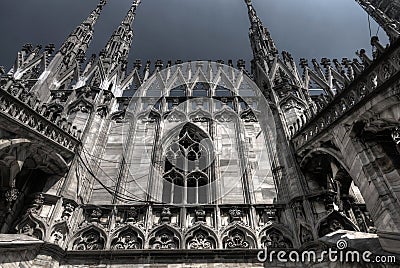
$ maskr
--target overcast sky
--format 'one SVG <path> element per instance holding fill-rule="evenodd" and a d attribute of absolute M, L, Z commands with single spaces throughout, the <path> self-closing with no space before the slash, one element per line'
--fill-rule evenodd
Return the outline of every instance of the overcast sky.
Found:
<path fill-rule="evenodd" d="M 213 60 L 244 59 L 248 62 L 251 57 L 251 50 L 248 38 L 249 21 L 244 0 L 142 0 L 134 23 L 135 37 L 130 56 L 130 66 L 137 57 L 143 61 L 160 59 L 167 60 Z M 303 57 L 308 59 L 325 57 L 332 58 L 355 57 L 354 52 L 364 47 L 370 52 L 368 20 L 368 16 L 354 0 L 253 0 L 257 12 L 266 27 L 268 27 L 279 50 L 289 51 L 297 61 Z M 10 68 L 20 47 L 25 43 L 44 44 L 54 43 L 58 49 L 68 35 L 95 7 L 99 0 L 0 0 L 0 32 L 1 36 L 0 65 Z M 95 28 L 95 36 L 88 54 L 97 53 L 103 48 L 113 31 L 118 25 L 131 5 L 131 0 L 109 0 Z M 374 34 L 379 30 L 377 24 L 372 21 L 371 29 Z M 383 43 L 387 42 L 382 28 L 379 32 Z"/>

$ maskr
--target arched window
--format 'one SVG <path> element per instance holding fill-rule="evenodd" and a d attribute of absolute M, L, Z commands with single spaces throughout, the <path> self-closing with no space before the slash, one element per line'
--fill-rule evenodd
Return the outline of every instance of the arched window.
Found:
<path fill-rule="evenodd" d="M 182 204 L 186 203 L 193 204 L 204 204 L 209 202 L 211 197 L 210 174 L 210 165 L 213 159 L 212 146 L 211 142 L 206 133 L 192 124 L 186 124 L 172 142 L 167 148 L 164 155 L 163 195 L 162 198 L 163 202 L 168 203 Z"/>
<path fill-rule="evenodd" d="M 218 85 L 215 90 L 215 96 L 220 97 L 231 97 L 232 95 L 232 94 L 231 90 L 228 89 L 222 86 Z"/>
<path fill-rule="evenodd" d="M 186 87 L 183 85 L 181 85 L 172 89 L 171 90 L 169 96 L 172 97 L 182 97 L 186 96 Z"/>
<path fill-rule="evenodd" d="M 207 83 L 203 82 L 199 82 L 195 84 L 192 91 L 192 96 L 195 97 L 207 97 L 209 94 L 210 87 Z"/>

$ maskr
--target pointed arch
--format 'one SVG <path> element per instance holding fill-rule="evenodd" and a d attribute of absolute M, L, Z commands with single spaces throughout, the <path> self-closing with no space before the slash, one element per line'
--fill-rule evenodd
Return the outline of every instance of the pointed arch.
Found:
<path fill-rule="evenodd" d="M 164 120 L 165 120 L 171 123 L 182 122 L 187 122 L 187 115 L 178 108 L 174 108 L 176 109 L 171 109 L 173 110 L 169 112 L 164 114 Z"/>
<path fill-rule="evenodd" d="M 144 83 L 145 88 L 146 89 L 141 92 L 140 92 L 142 97 L 154 97 L 159 98 L 165 95 L 165 90 L 166 86 L 165 82 L 159 72 L 157 72 L 152 76 Z"/>
<path fill-rule="evenodd" d="M 219 111 L 214 114 L 214 119 L 221 123 L 228 122 L 233 122 L 237 120 L 239 118 L 236 112 L 231 108 L 225 105 Z"/>
<path fill-rule="evenodd" d="M 178 97 L 181 96 L 181 97 L 189 95 L 188 94 L 188 88 L 187 83 L 179 67 L 177 69 L 172 76 L 168 79 L 167 84 L 168 91 L 166 92 L 166 96 L 174 97 Z M 184 91 L 184 94 L 172 94 L 173 89 L 174 90 L 177 90 Z"/>
<path fill-rule="evenodd" d="M 45 223 L 43 223 L 41 219 L 30 213 L 29 213 L 24 216 L 24 217 L 16 227 L 18 231 L 18 233 L 28 235 L 36 238 L 40 240 L 44 240 L 47 234 L 47 227 Z"/>
<path fill-rule="evenodd" d="M 207 84 L 211 83 L 210 79 L 212 78 L 207 78 L 207 76 L 206 76 L 201 68 L 200 64 L 199 66 L 196 67 L 196 70 L 194 76 L 193 74 L 189 82 L 192 85 L 199 82 L 202 83 L 207 83 Z M 191 66 L 189 65 L 186 67 L 190 68 Z"/>
<path fill-rule="evenodd" d="M 165 144 L 170 145 L 179 135 L 183 130 L 188 129 L 192 131 L 200 140 L 207 139 L 211 140 L 211 138 L 209 134 L 205 132 L 202 128 L 191 122 L 185 121 L 169 129 L 167 129 L 166 132 L 161 140 L 161 144 Z M 164 149 L 168 147 L 169 146 L 165 146 Z M 165 149 L 164 152 L 165 154 Z"/>
<path fill-rule="evenodd" d="M 164 171 L 163 180 L 162 200 L 167 203 L 208 203 L 211 192 L 208 186 L 210 182 L 209 170 L 210 162 L 213 158 L 214 152 L 212 143 L 207 133 L 206 133 L 193 123 L 189 122 L 180 124 L 168 132 L 166 136 L 162 139 L 162 144 L 167 145 L 160 150 L 163 157 L 162 163 L 162 167 Z"/>
<path fill-rule="evenodd" d="M 246 122 L 258 122 L 258 113 L 249 108 L 246 109 L 240 113 L 240 118 Z"/>
<path fill-rule="evenodd" d="M 72 238 L 69 243 L 69 250 L 101 250 L 105 249 L 107 235 L 102 229 L 95 225 L 91 225 L 78 231 Z"/>
<path fill-rule="evenodd" d="M 145 123 L 146 122 L 150 122 L 152 123 L 156 120 L 160 118 L 161 118 L 161 114 L 153 107 L 149 106 L 146 110 L 140 113 L 136 116 L 137 118 L 137 120 L 139 120 Z"/>
<path fill-rule="evenodd" d="M 297 85 L 300 86 L 301 84 L 301 83 L 298 79 L 283 61 L 279 58 L 277 58 L 276 65 L 273 66 L 275 67 L 271 70 L 270 77 L 272 81 L 274 81 L 277 75 L 277 73 L 281 71 L 282 72 L 288 77 L 293 85 Z"/>
<path fill-rule="evenodd" d="M 165 224 L 163 224 L 163 225 L 156 228 L 152 231 L 150 233 L 148 237 L 148 248 L 151 249 L 177 249 L 181 248 L 181 244 L 183 240 L 181 235 L 179 231 L 169 225 Z"/>
<path fill-rule="evenodd" d="M 359 229 L 352 221 L 342 214 L 337 211 L 334 210 L 327 215 L 323 218 L 319 220 L 316 226 L 317 232 L 319 237 L 321 237 L 338 230 L 342 230 L 359 231 Z"/>
<path fill-rule="evenodd" d="M 80 98 L 68 105 L 67 109 L 67 113 L 70 114 L 75 112 L 80 111 L 87 113 L 91 113 L 93 111 L 94 105 L 89 101 L 82 97 Z"/>
<path fill-rule="evenodd" d="M 67 222 L 64 220 L 62 221 L 57 223 L 52 227 L 49 239 L 50 242 L 55 244 L 61 247 L 63 247 L 63 246 L 69 235 L 70 231 L 70 229 Z"/>
<path fill-rule="evenodd" d="M 195 250 L 204 249 L 215 249 L 219 248 L 217 235 L 215 233 L 212 229 L 208 227 L 203 224 L 197 224 L 197 225 L 191 228 L 186 232 L 185 239 L 185 245 L 187 249 L 197 249 Z"/>
<path fill-rule="evenodd" d="M 110 236 L 110 248 L 113 249 L 117 250 L 130 249 L 142 249 L 144 246 L 145 239 L 143 238 L 145 237 L 142 231 L 138 228 L 132 225 L 127 225 L 113 232 Z"/>
<path fill-rule="evenodd" d="M 199 108 L 194 111 L 190 113 L 189 114 L 188 116 L 191 121 L 194 122 L 203 122 L 211 119 L 212 117 L 212 116 L 209 112 L 204 110 L 205 109 Z"/>
<path fill-rule="evenodd" d="M 255 234 L 248 228 L 238 223 L 235 223 L 224 230 L 221 236 L 222 246 L 225 249 L 246 248 L 249 249 L 257 248 L 257 240 Z"/>
<path fill-rule="evenodd" d="M 135 68 L 121 83 L 121 88 L 125 90 L 129 87 L 133 88 L 132 87 L 132 84 L 136 85 L 134 89 L 138 89 L 142 84 L 142 81 L 137 68 Z"/>
<path fill-rule="evenodd" d="M 274 224 L 269 226 L 268 226 L 261 231 L 260 234 L 260 239 L 261 247 L 264 248 L 277 248 L 284 249 L 293 248 L 293 239 L 292 234 L 288 228 L 282 225 Z"/>
<path fill-rule="evenodd" d="M 309 244 L 307 243 L 311 243 L 314 241 L 314 237 L 312 229 L 308 224 L 300 223 L 299 226 L 299 240 L 302 245 Z"/>
<path fill-rule="evenodd" d="M 200 81 L 199 82 L 195 82 L 190 88 L 191 96 L 196 97 L 209 97 L 211 93 L 211 88 L 209 83 Z"/>

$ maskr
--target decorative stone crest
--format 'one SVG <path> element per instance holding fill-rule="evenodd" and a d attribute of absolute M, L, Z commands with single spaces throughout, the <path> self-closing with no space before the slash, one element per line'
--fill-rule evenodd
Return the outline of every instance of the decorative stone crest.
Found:
<path fill-rule="evenodd" d="M 90 113 L 92 109 L 92 107 L 88 105 L 86 105 L 86 104 L 82 102 L 80 103 L 69 111 L 69 114 L 77 112 L 79 112 L 79 111 L 83 113 Z"/>
<path fill-rule="evenodd" d="M 168 122 L 172 122 L 174 123 L 179 122 L 183 122 L 187 120 L 186 115 L 177 108 L 174 109 L 176 110 L 174 110 L 168 114 L 166 118 L 167 118 Z M 178 104 L 174 105 L 175 108 Z"/>
<path fill-rule="evenodd" d="M 195 210 L 195 218 L 196 222 L 205 222 L 206 220 L 206 210 L 205 212 L 204 208 L 200 207 Z"/>
<path fill-rule="evenodd" d="M 187 247 L 189 249 L 210 249 L 214 248 L 214 246 L 215 242 L 213 240 L 206 232 L 202 230 L 199 230 L 195 232 L 192 238 L 188 240 Z"/>
<path fill-rule="evenodd" d="M 75 241 L 73 246 L 73 250 L 100 250 L 104 248 L 104 239 L 97 230 L 93 229 L 91 229 L 82 233 L 80 237 Z"/>
<path fill-rule="evenodd" d="M 111 119 L 117 122 L 117 123 L 121 123 L 124 122 L 125 117 L 126 113 L 126 112 L 125 108 L 124 110 L 116 112 L 117 113 L 112 114 Z"/>
<path fill-rule="evenodd" d="M 23 234 L 34 237 L 38 239 L 43 239 L 44 233 L 44 228 L 42 223 L 41 223 L 31 216 L 27 215 L 29 216 L 25 216 L 23 220 L 18 224 L 16 228 L 18 232 L 18 233 Z"/>
<path fill-rule="evenodd" d="M 131 207 L 128 211 L 127 209 L 126 216 L 126 222 L 129 223 L 136 223 L 137 221 L 138 216 L 138 212 L 136 208 L 135 207 Z"/>
<path fill-rule="evenodd" d="M 36 229 L 35 231 L 35 224 L 34 224 L 31 222 L 26 222 L 21 228 L 20 233 L 23 234 L 35 237 L 39 239 L 43 238 L 42 237 L 42 235 L 38 233 Z"/>
<path fill-rule="evenodd" d="M 263 245 L 267 248 L 292 248 L 293 246 L 292 242 L 288 239 L 282 235 L 282 233 L 277 230 L 273 229 L 266 233 L 266 235 Z"/>
<path fill-rule="evenodd" d="M 241 116 L 241 117 L 244 121 L 245 122 L 258 122 L 258 120 L 253 111 L 249 109 L 248 109 L 242 113 Z"/>
<path fill-rule="evenodd" d="M 241 221 L 242 213 L 242 211 L 237 207 L 232 207 L 229 211 L 230 221 L 233 222 L 237 221 Z"/>
<path fill-rule="evenodd" d="M 67 225 L 64 223 L 62 223 L 55 226 L 51 234 L 50 241 L 51 242 L 60 246 L 61 248 L 67 236 L 68 229 Z"/>
<path fill-rule="evenodd" d="M 39 193 L 41 194 L 36 194 L 33 200 L 31 205 L 30 206 L 27 211 L 27 213 L 31 213 L 37 215 L 39 214 L 42 207 L 44 203 L 45 199 L 43 195 L 43 194 Z"/>
<path fill-rule="evenodd" d="M 331 232 L 335 232 L 333 231 L 344 229 L 343 225 L 337 220 L 335 219 L 333 219 L 329 225 L 329 229 Z"/>
<path fill-rule="evenodd" d="M 326 210 L 329 212 L 333 211 L 334 209 L 333 200 L 332 196 L 326 195 L 328 196 L 324 196 L 323 198 Z"/>
<path fill-rule="evenodd" d="M 305 219 L 304 214 L 304 212 L 303 207 L 301 202 L 295 202 L 293 205 L 293 209 L 295 213 L 297 219 L 303 220 Z"/>
<path fill-rule="evenodd" d="M 331 217 L 322 222 L 321 225 L 319 232 L 319 236 L 323 236 L 329 233 L 339 230 L 347 229 L 349 228 L 345 228 L 342 222 L 337 219 Z"/>
<path fill-rule="evenodd" d="M 137 233 L 131 229 L 127 229 L 119 234 L 118 238 L 114 240 L 111 246 L 112 249 L 138 249 L 142 248 L 142 242 Z"/>
<path fill-rule="evenodd" d="M 97 115 L 98 115 L 102 118 L 104 118 L 108 113 L 108 107 L 104 105 L 98 107 L 96 113 L 97 111 Z"/>
<path fill-rule="evenodd" d="M 215 116 L 215 119 L 218 121 L 222 123 L 226 123 L 234 121 L 233 120 L 233 116 L 225 112 L 226 113 L 222 113 Z"/>
<path fill-rule="evenodd" d="M 9 208 L 10 210 L 12 205 L 16 200 L 17 200 L 20 193 L 18 189 L 16 188 L 11 188 L 5 192 L 5 199 Z"/>
<path fill-rule="evenodd" d="M 165 206 L 162 210 L 161 215 L 161 222 L 164 223 L 170 223 L 171 221 L 172 214 L 170 210 L 170 208 L 166 207 Z"/>
<path fill-rule="evenodd" d="M 226 248 L 231 248 L 229 249 L 236 248 L 248 248 L 250 247 L 250 243 L 249 242 L 245 240 L 245 233 L 239 230 L 235 230 L 231 232 L 225 244 L 226 246 Z"/>
<path fill-rule="evenodd" d="M 141 120 L 142 123 L 152 123 L 156 122 L 156 118 L 154 116 L 148 115 L 149 116 L 142 117 Z"/>
<path fill-rule="evenodd" d="M 68 202 L 65 202 L 63 205 L 64 209 L 62 213 L 61 220 L 63 220 L 68 221 L 71 217 L 75 209 L 75 206 L 72 204 Z"/>
<path fill-rule="evenodd" d="M 89 222 L 92 223 L 99 223 L 100 221 L 100 219 L 103 214 L 101 209 L 99 208 L 94 208 L 96 209 L 92 209 L 89 215 Z"/>
<path fill-rule="evenodd" d="M 60 231 L 62 230 L 56 229 L 55 229 L 52 234 L 52 239 L 54 243 L 59 245 L 64 239 L 64 234 Z"/>
<path fill-rule="evenodd" d="M 178 247 L 178 242 L 174 235 L 172 231 L 166 230 L 160 230 L 162 231 L 158 232 L 153 240 L 150 244 L 150 247 L 153 249 L 177 249 Z"/>
<path fill-rule="evenodd" d="M 309 242 L 310 242 L 314 240 L 312 232 L 308 229 L 301 225 L 300 228 L 300 240 L 303 244 Z"/>
<path fill-rule="evenodd" d="M 266 207 L 264 211 L 267 223 L 271 223 L 276 221 L 277 219 L 277 209 L 276 209 L 273 207 Z"/>

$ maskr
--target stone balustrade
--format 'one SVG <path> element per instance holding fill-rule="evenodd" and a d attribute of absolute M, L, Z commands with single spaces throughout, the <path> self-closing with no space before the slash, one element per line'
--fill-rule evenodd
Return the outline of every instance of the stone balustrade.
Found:
<path fill-rule="evenodd" d="M 378 93 L 388 88 L 394 83 L 394 79 L 398 80 L 400 67 L 400 39 L 388 48 L 378 57 L 357 77 L 343 90 L 336 95 L 327 105 L 306 122 L 302 127 L 298 129 L 292 137 L 293 144 L 297 150 L 314 141 L 321 133 L 325 133 L 328 128 L 335 124 L 347 114 Z"/>
<path fill-rule="evenodd" d="M 0 114 L 10 122 L 15 123 L 15 129 L 17 134 L 23 134 L 40 137 L 44 140 L 50 140 L 69 156 L 73 153 L 76 147 L 80 142 L 81 131 L 79 130 L 64 118 L 58 115 L 55 115 L 50 112 L 46 111 L 46 105 L 41 103 L 40 101 L 25 90 L 23 86 L 14 85 L 6 87 L 0 91 Z"/>

